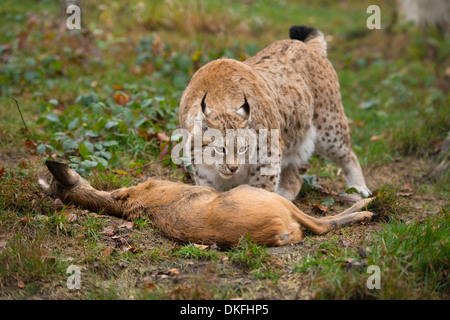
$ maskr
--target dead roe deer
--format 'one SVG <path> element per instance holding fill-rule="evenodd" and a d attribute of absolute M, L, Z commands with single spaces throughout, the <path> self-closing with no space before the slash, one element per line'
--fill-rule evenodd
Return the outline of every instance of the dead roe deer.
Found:
<path fill-rule="evenodd" d="M 109 192 L 96 190 L 84 179 L 66 164 L 53 161 L 46 161 L 47 166 L 53 176 L 50 186 L 44 179 L 40 178 L 39 183 L 46 193 L 53 197 L 59 198 L 65 203 L 72 203 L 95 212 L 101 211 L 110 215 L 129 220 L 141 217 L 149 218 L 154 225 L 170 238 L 185 243 L 190 242 L 194 243 L 215 244 L 221 247 L 229 247 L 237 244 L 240 238 L 249 234 L 255 242 L 271 246 L 280 246 L 301 241 L 302 235 L 301 226 L 315 234 L 322 234 L 339 227 L 361 221 L 369 221 L 375 213 L 361 210 L 373 199 L 363 199 L 339 215 L 319 219 L 308 215 L 299 210 L 293 203 L 278 194 L 258 188 L 243 185 L 226 192 L 219 192 L 210 187 L 188 185 L 179 183 L 149 179 L 145 182 L 133 187 L 119 189 Z"/>

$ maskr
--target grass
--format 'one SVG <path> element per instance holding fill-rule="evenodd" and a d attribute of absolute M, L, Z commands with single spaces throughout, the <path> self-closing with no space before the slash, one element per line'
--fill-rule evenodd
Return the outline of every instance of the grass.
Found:
<path fill-rule="evenodd" d="M 428 218 L 424 221 L 415 221 L 408 224 L 394 220 L 383 225 L 381 229 L 371 236 L 371 245 L 365 248 L 361 246 L 345 246 L 336 238 L 329 242 L 320 246 L 317 254 L 307 257 L 303 263 L 293 266 L 294 272 L 311 273 L 315 281 L 313 287 L 316 299 L 439 299 L 441 293 L 449 291 L 448 256 L 449 245 L 448 241 L 449 221 L 448 211 L 442 210 L 434 216 Z M 366 284 L 369 278 L 368 267 L 373 265 L 378 267 L 383 271 L 380 276 L 381 284 L 380 289 L 369 289 Z"/>
<path fill-rule="evenodd" d="M 60 27 L 66 16 L 56 19 L 60 11 L 57 1 L 4 0 L 0 9 L 0 113 L 0 298 L 5 299 L 203 299 L 445 299 L 449 298 L 448 277 L 448 203 L 450 186 L 448 171 L 439 179 L 428 179 L 427 175 L 443 158 L 438 152 L 450 129 L 448 81 L 449 41 L 432 30 L 426 36 L 408 24 L 398 24 L 387 30 L 392 14 L 392 1 L 375 1 L 382 11 L 382 30 L 366 30 L 366 9 L 373 1 L 252 1 L 171 1 L 109 1 L 107 5 L 94 1 L 84 1 L 83 33 L 71 33 Z M 237 247 L 224 250 L 204 247 L 200 244 L 179 244 L 168 239 L 145 219 L 136 219 L 131 229 L 120 227 L 124 221 L 111 217 L 97 215 L 69 206 L 60 206 L 41 192 L 36 179 L 46 173 L 42 162 L 49 156 L 68 162 L 96 188 L 106 190 L 134 185 L 150 177 L 192 183 L 188 168 L 175 166 L 169 159 L 171 144 L 165 140 L 178 125 L 178 102 L 194 71 L 210 61 L 224 56 L 244 60 L 275 40 L 286 38 L 290 25 L 303 24 L 317 26 L 327 37 L 329 58 L 338 73 L 344 107 L 351 124 L 353 146 L 363 168 L 370 188 L 378 197 L 368 208 L 378 214 L 377 221 L 343 228 L 321 236 L 306 235 L 301 244 L 279 248 L 265 248 L 244 237 Z M 348 206 L 325 191 L 341 192 L 346 188 L 343 175 L 335 165 L 315 154 L 305 176 L 304 189 L 295 203 L 303 211 L 318 216 L 339 213 Z M 82 267 L 82 290 L 71 291 L 66 288 L 67 268 L 72 264 Z M 381 271 L 381 289 L 369 290 L 366 285 L 369 265 L 378 265 Z M 11 96 L 18 100 L 28 127 L 38 141 L 34 141 L 25 130 Z M 316 204 L 326 204 L 328 211 L 319 213 L 312 209 Z M 162 163 L 141 167 L 160 158 Z M 112 235 L 103 231 L 112 227 Z"/>

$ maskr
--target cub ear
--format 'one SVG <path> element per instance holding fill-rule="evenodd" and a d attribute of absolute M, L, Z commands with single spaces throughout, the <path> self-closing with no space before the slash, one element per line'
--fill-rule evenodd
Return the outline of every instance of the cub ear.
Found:
<path fill-rule="evenodd" d="M 238 108 L 235 112 L 244 118 L 244 120 L 249 120 L 250 116 L 250 107 L 247 100 L 245 94 L 244 97 L 245 100 L 244 103 L 239 109 Z"/>

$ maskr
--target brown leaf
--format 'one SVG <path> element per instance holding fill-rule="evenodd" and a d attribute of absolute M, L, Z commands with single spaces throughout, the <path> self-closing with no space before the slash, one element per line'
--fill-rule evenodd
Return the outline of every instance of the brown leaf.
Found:
<path fill-rule="evenodd" d="M 108 247 L 104 249 L 102 253 L 102 254 L 104 257 L 108 257 L 115 252 L 117 251 L 114 248 Z"/>
<path fill-rule="evenodd" d="M 103 229 L 102 234 L 105 236 L 114 236 L 114 234 L 115 234 L 117 230 L 117 226 L 115 225 L 109 225 L 107 226 Z"/>
<path fill-rule="evenodd" d="M 160 140 L 162 142 L 166 142 L 170 141 L 170 139 L 166 134 L 165 132 L 160 132 L 156 134 L 156 135 L 159 141 Z"/>
<path fill-rule="evenodd" d="M 0 178 L 2 178 L 4 174 L 5 169 L 4 169 L 3 165 L 1 168 L 0 166 Z"/>
<path fill-rule="evenodd" d="M 0 240 L 0 255 L 5 248 L 6 248 L 7 240 L 2 240 L 4 239 Z"/>
<path fill-rule="evenodd" d="M 178 268 L 173 268 L 164 273 L 171 276 L 174 275 L 179 275 L 180 273 L 180 272 Z"/>
<path fill-rule="evenodd" d="M 376 141 L 381 139 L 385 137 L 386 135 L 387 134 L 383 134 L 376 136 L 372 136 L 370 139 L 370 141 Z"/>
<path fill-rule="evenodd" d="M 118 92 L 114 94 L 113 98 L 117 104 L 121 105 L 125 105 L 126 104 L 130 101 L 130 97 L 125 93 L 121 92 Z"/>
<path fill-rule="evenodd" d="M 313 204 L 313 209 L 320 212 L 327 212 L 329 209 L 330 208 L 326 206 L 321 204 L 315 204 L 314 206 Z"/>
<path fill-rule="evenodd" d="M 399 196 L 408 197 L 414 194 L 411 192 L 399 192 L 395 194 L 397 195 L 395 196 Z"/>
<path fill-rule="evenodd" d="M 122 223 L 119 227 L 120 228 L 132 229 L 134 227 L 135 223 L 130 221 L 131 222 L 126 222 Z"/>
<path fill-rule="evenodd" d="M 79 240 L 87 238 L 86 237 L 86 235 L 84 234 L 78 234 L 80 235 L 76 235 L 75 238 L 75 239 Z"/>
<path fill-rule="evenodd" d="M 124 249 L 124 251 L 133 253 L 134 254 L 141 253 L 144 252 L 140 249 L 137 249 L 135 248 L 131 245 L 128 246 L 128 247 Z"/>
<path fill-rule="evenodd" d="M 73 213 L 70 213 L 66 215 L 66 221 L 69 222 L 74 222 L 78 220 L 78 216 L 77 215 Z"/>
<path fill-rule="evenodd" d="M 349 240 L 345 239 L 343 241 L 342 239 L 343 245 L 344 247 L 348 247 L 352 245 L 352 244 Z"/>
<path fill-rule="evenodd" d="M 358 250 L 358 254 L 359 252 L 360 257 L 364 259 L 367 258 L 367 254 L 363 247 L 359 247 Z"/>
<path fill-rule="evenodd" d="M 198 248 L 202 251 L 207 250 L 205 249 L 209 248 L 209 246 L 200 244 L 194 244 L 196 243 L 192 244 L 197 248 Z"/>
<path fill-rule="evenodd" d="M 18 280 L 17 285 L 17 287 L 21 288 L 19 289 L 24 289 L 25 287 L 25 285 L 23 281 L 22 280 Z"/>
<path fill-rule="evenodd" d="M 64 206 L 63 202 L 59 199 L 55 199 L 52 204 L 52 207 L 56 210 L 58 211 L 63 209 L 64 207 Z"/>
<path fill-rule="evenodd" d="M 401 191 L 410 192 L 414 191 L 413 190 L 413 187 L 411 183 L 409 182 L 407 182 L 401 189 Z"/>

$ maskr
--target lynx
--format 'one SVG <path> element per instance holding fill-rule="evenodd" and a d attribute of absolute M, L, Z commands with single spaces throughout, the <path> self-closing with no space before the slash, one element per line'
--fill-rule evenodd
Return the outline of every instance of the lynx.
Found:
<path fill-rule="evenodd" d="M 359 193 L 365 197 L 370 195 L 358 160 L 352 149 L 348 121 L 344 113 L 337 74 L 327 58 L 326 42 L 322 33 L 316 29 L 303 26 L 295 26 L 290 29 L 291 40 L 277 41 L 244 62 L 224 58 L 212 61 L 201 68 L 195 73 L 181 98 L 179 112 L 180 126 L 194 135 L 196 130 L 206 134 L 211 130 L 219 130 L 226 138 L 219 141 L 206 139 L 203 146 L 212 145 L 211 154 L 222 155 L 223 159 L 212 164 L 203 163 L 199 164 L 193 163 L 193 171 L 196 184 L 213 187 L 221 192 L 237 185 L 247 184 L 280 194 L 289 200 L 294 200 L 301 189 L 302 181 L 298 169 L 306 164 L 315 150 L 343 169 L 346 176 L 347 187 L 357 189 Z M 267 144 L 275 146 L 256 164 L 238 162 L 237 157 L 254 152 L 261 152 L 259 145 L 252 144 L 248 138 L 264 129 L 279 133 L 278 138 L 271 135 L 267 135 Z M 277 161 L 267 161 L 271 157 Z M 279 157 L 275 152 L 279 149 Z"/>
<path fill-rule="evenodd" d="M 360 211 L 373 199 L 364 199 L 357 202 L 350 208 L 338 215 L 318 219 L 303 213 L 290 201 L 275 193 L 246 185 L 240 186 L 229 191 L 221 193 L 213 188 L 205 186 L 196 186 L 179 183 L 149 179 L 145 182 L 136 186 L 118 189 L 110 192 L 96 190 L 84 179 L 66 164 L 48 160 L 46 164 L 53 177 L 49 185 L 43 178 L 39 178 L 39 183 L 46 193 L 53 197 L 59 198 L 65 203 L 73 203 L 91 211 L 100 211 L 124 219 L 147 218 L 169 238 L 184 243 L 190 242 L 210 245 L 215 244 L 221 248 L 225 248 L 236 245 L 243 236 L 250 236 L 253 241 L 270 246 L 280 246 L 301 241 L 302 235 L 301 226 L 316 234 L 322 234 L 339 227 L 360 221 L 367 221 L 376 216 L 370 211 Z"/>

